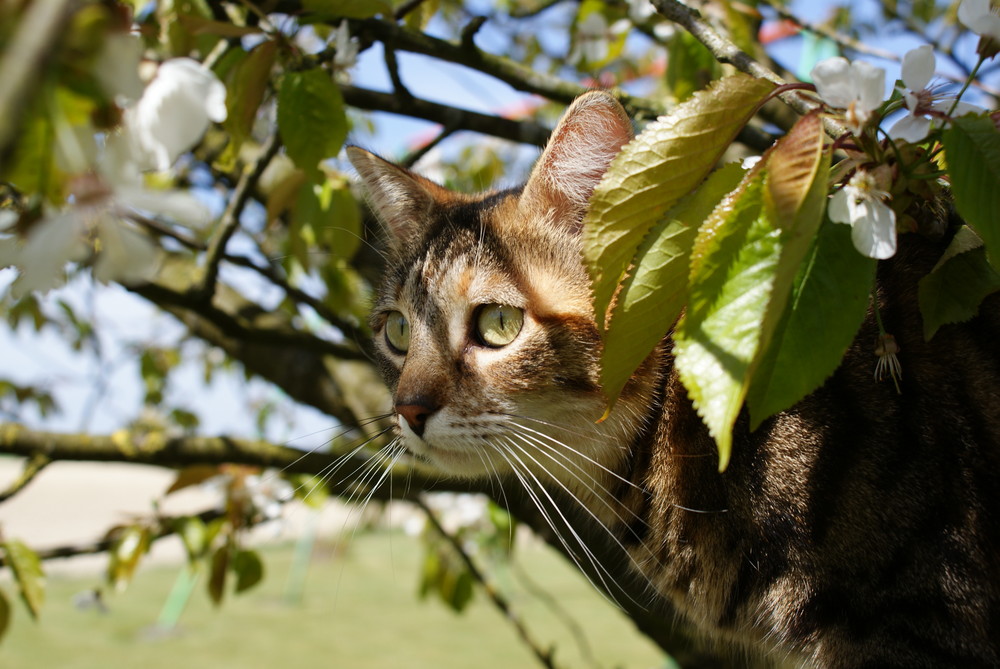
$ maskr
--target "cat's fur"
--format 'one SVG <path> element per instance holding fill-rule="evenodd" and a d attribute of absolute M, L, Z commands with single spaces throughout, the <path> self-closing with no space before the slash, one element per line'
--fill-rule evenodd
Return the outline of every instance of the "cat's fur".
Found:
<path fill-rule="evenodd" d="M 916 298 L 917 281 L 939 259 L 944 243 L 905 234 L 896 257 L 879 265 L 882 320 L 901 345 L 902 390 L 873 379 L 875 326 L 869 318 L 834 376 L 798 405 L 749 432 L 745 418 L 737 423 L 731 464 L 719 474 L 716 448 L 678 380 L 667 337 L 634 375 L 607 421 L 595 423 L 605 406 L 598 378 L 600 340 L 594 320 L 588 276 L 581 263 L 579 229 L 588 198 L 617 150 L 632 137 L 630 122 L 612 96 L 596 92 L 580 98 L 565 115 L 524 188 L 476 195 L 454 193 L 354 147 L 349 153 L 390 233 L 390 259 L 372 319 L 381 365 L 399 412 L 399 429 L 407 447 L 449 473 L 502 478 L 512 492 L 523 486 L 540 502 L 550 502 L 541 485 L 569 491 L 627 547 L 646 578 L 710 635 L 771 649 L 804 664 L 825 667 L 1000 667 L 1000 308 L 990 297 L 972 322 L 944 327 L 925 343 Z M 481 305 L 495 303 L 524 309 L 524 325 L 515 340 L 501 348 L 485 347 L 473 323 Z M 405 355 L 388 345 L 384 332 L 387 315 L 402 312 L 410 325 L 410 345 Z"/>

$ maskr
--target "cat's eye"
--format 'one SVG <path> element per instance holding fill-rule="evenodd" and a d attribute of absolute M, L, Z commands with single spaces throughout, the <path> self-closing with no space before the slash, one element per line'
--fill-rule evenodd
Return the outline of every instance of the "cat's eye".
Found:
<path fill-rule="evenodd" d="M 476 335 L 483 344 L 496 348 L 502 347 L 511 343 L 520 332 L 523 325 L 523 311 L 518 308 L 506 305 L 494 304 L 487 304 L 478 309 L 475 320 Z"/>
<path fill-rule="evenodd" d="M 408 322 L 404 315 L 398 311 L 390 311 L 386 317 L 385 330 L 385 338 L 390 347 L 396 351 L 404 354 L 409 349 L 410 333 L 410 327 Z"/>

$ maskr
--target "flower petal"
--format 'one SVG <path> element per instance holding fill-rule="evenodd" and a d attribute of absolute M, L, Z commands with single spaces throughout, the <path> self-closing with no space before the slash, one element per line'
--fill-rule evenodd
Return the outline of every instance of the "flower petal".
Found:
<path fill-rule="evenodd" d="M 828 206 L 828 213 L 830 220 L 836 223 L 851 224 L 851 220 L 849 202 L 854 197 L 852 187 L 846 186 L 833 194 L 830 198 Z"/>
<path fill-rule="evenodd" d="M 819 62 L 812 70 L 810 75 L 820 97 L 829 105 L 836 108 L 847 108 L 855 99 L 855 87 L 852 82 L 850 62 L 842 57 L 834 57 Z"/>
<path fill-rule="evenodd" d="M 896 122 L 888 132 L 890 138 L 897 140 L 903 140 L 912 143 L 916 143 L 924 139 L 930 131 L 931 124 L 931 120 L 925 117 L 909 114 Z"/>
<path fill-rule="evenodd" d="M 115 194 L 119 204 L 134 209 L 170 217 L 179 223 L 188 227 L 201 227 L 208 224 L 212 219 L 212 214 L 209 208 L 188 192 L 173 190 L 158 191 L 142 187 L 126 186 L 115 187 Z"/>
<path fill-rule="evenodd" d="M 903 58 L 902 67 L 902 79 L 906 87 L 913 91 L 920 91 L 926 89 L 934 73 L 936 61 L 932 45 L 923 45 L 907 52 Z"/>
<path fill-rule="evenodd" d="M 959 6 L 957 14 L 960 22 L 968 28 L 976 32 L 978 27 L 976 24 L 983 16 L 990 13 L 990 0 L 962 0 Z"/>
<path fill-rule="evenodd" d="M 144 234 L 111 217 L 104 217 L 97 226 L 101 249 L 93 268 L 93 277 L 104 283 L 115 281 L 128 284 L 147 281 L 155 275 L 159 265 L 158 250 L 154 243 Z"/>
<path fill-rule="evenodd" d="M 21 276 L 14 285 L 12 294 L 16 299 L 31 291 L 38 290 L 48 290 L 59 285 L 64 277 L 63 271 L 67 262 L 79 259 L 85 255 L 88 245 L 85 238 L 86 230 L 86 220 L 80 212 L 69 210 L 45 219 L 33 226 L 25 244 L 21 248 L 15 261 L 21 272 Z"/>
<path fill-rule="evenodd" d="M 872 112 L 880 106 L 885 98 L 885 70 L 864 61 L 855 61 L 851 66 L 851 76 L 855 83 L 857 93 L 858 105 L 864 112 Z"/>
<path fill-rule="evenodd" d="M 138 161 L 144 167 L 152 167 L 159 170 L 168 169 L 180 154 L 192 148 L 200 139 L 211 121 L 220 121 L 226 119 L 225 88 L 212 72 L 196 61 L 186 58 L 176 58 L 164 62 L 136 105 L 126 112 L 124 124 L 144 153 Z"/>
<path fill-rule="evenodd" d="M 891 208 L 882 202 L 870 199 L 864 199 L 857 203 L 859 215 L 854 219 L 852 227 L 852 240 L 857 250 L 867 257 L 878 259 L 885 259 L 893 256 L 896 251 L 896 239 L 895 214 Z"/>

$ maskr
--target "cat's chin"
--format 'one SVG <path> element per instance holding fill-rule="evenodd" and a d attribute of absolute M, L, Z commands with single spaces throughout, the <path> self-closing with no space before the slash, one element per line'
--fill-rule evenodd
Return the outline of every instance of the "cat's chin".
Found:
<path fill-rule="evenodd" d="M 488 470 L 480 454 L 473 452 L 429 447 L 425 445 L 423 449 L 409 449 L 421 459 L 439 471 L 450 476 L 464 478 L 486 478 L 492 470 Z"/>

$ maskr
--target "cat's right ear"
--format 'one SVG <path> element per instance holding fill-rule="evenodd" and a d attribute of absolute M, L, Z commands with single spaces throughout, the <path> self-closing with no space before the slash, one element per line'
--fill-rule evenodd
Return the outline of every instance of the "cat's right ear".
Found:
<path fill-rule="evenodd" d="M 358 147 L 349 146 L 346 150 L 349 159 L 358 172 L 367 191 L 372 208 L 388 230 L 393 244 L 404 245 L 419 239 L 435 204 L 447 197 L 447 189 Z"/>

